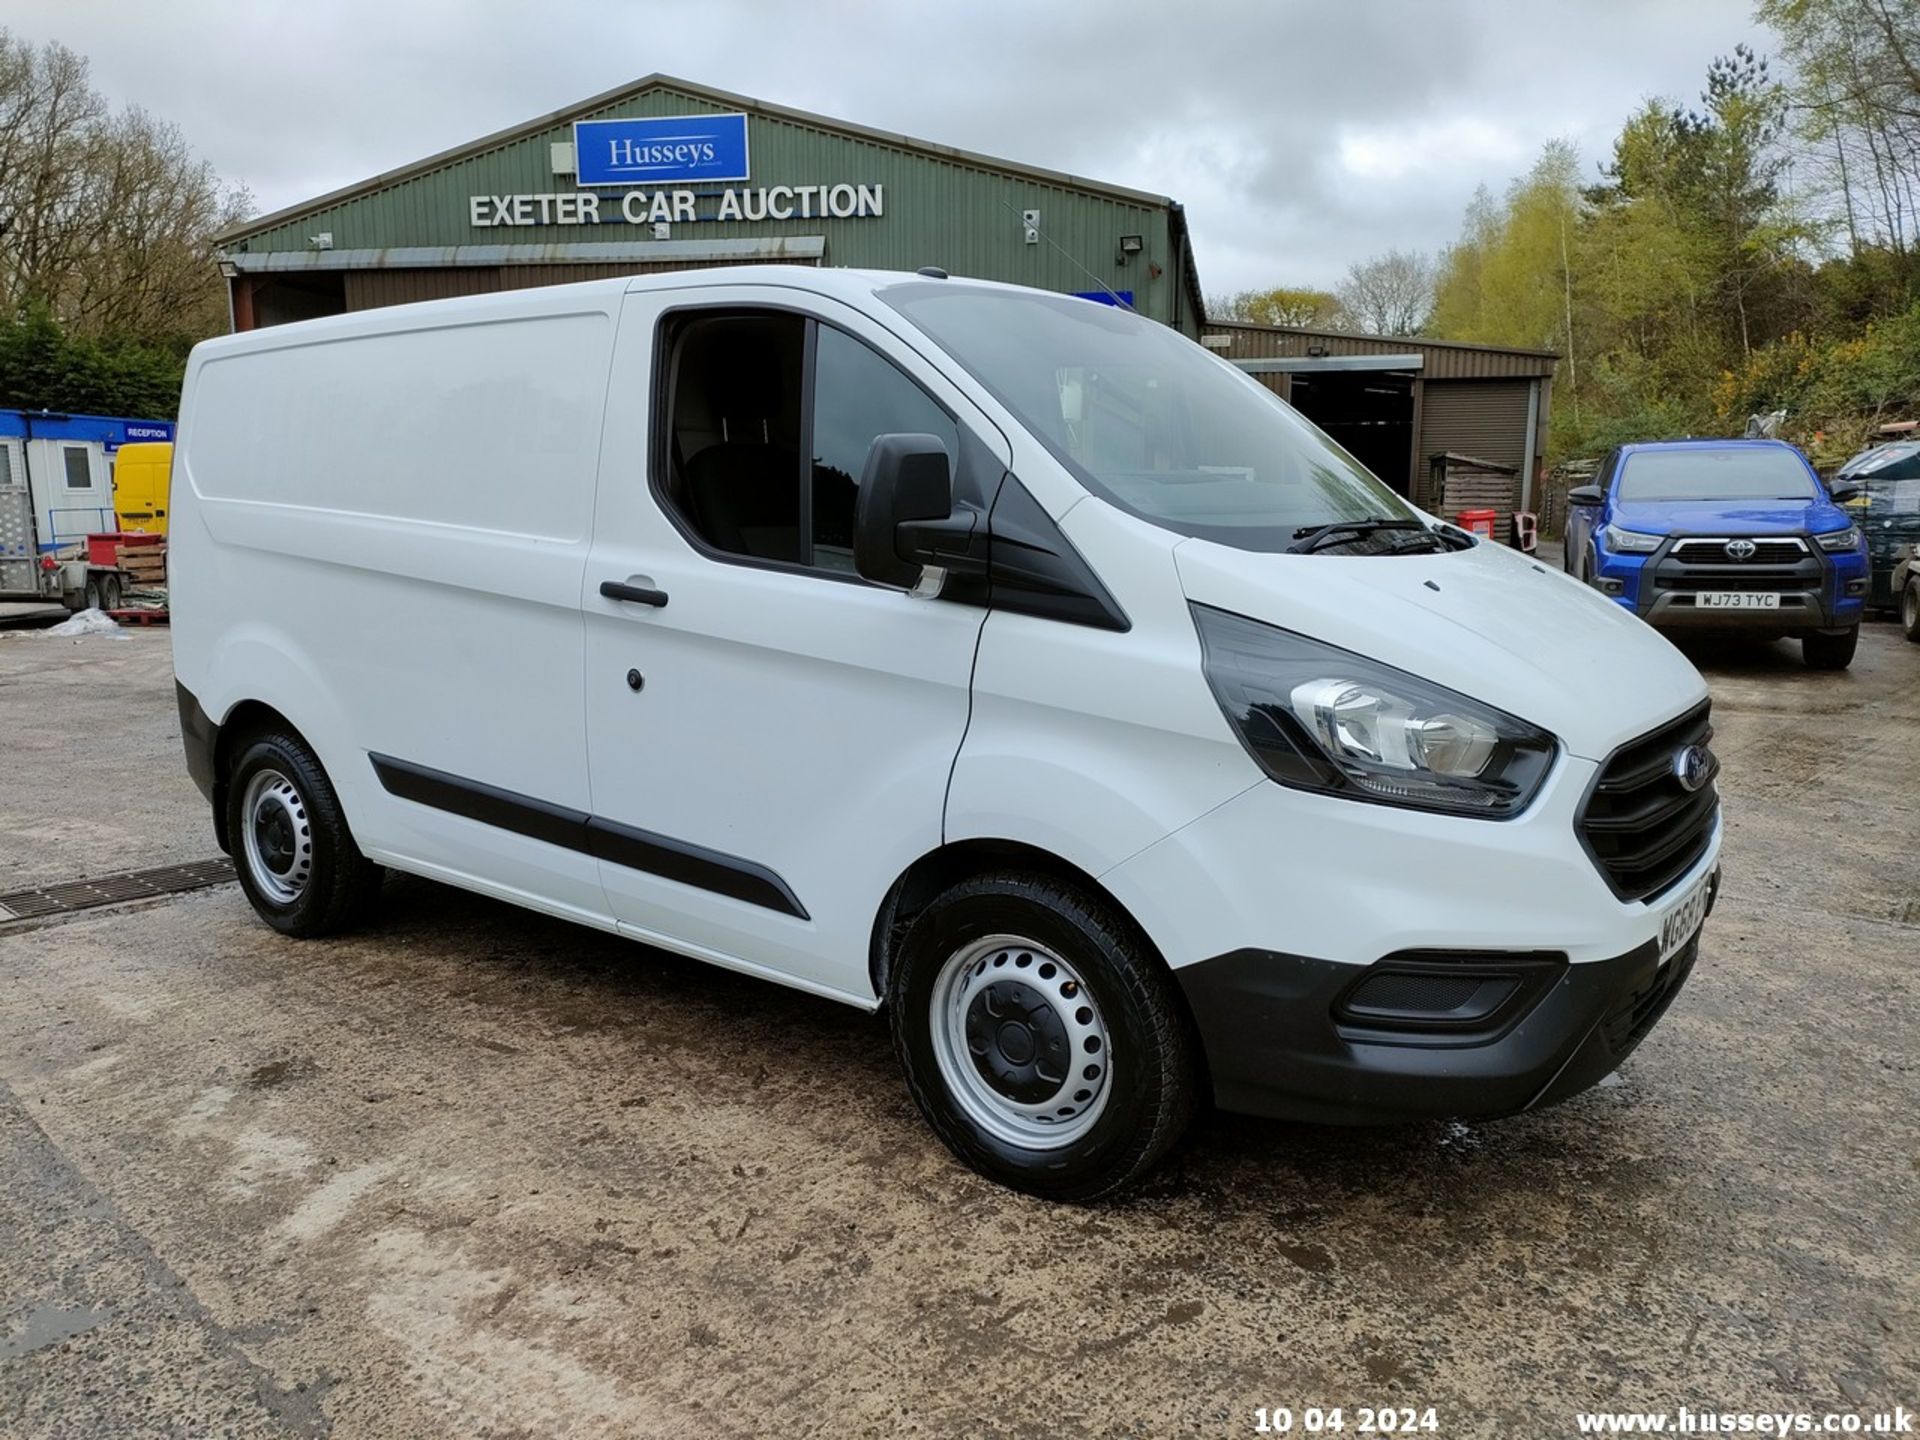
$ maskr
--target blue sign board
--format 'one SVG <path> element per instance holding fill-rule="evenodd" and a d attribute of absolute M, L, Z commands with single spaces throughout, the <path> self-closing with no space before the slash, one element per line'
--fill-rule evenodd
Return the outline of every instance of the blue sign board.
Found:
<path fill-rule="evenodd" d="M 741 112 L 674 117 L 657 117 L 575 121 L 574 128 L 576 178 L 582 186 L 714 183 L 749 179 L 747 116 Z"/>
<path fill-rule="evenodd" d="M 1134 304 L 1134 292 L 1130 290 L 1099 290 L 1074 293 L 1075 298 L 1080 298 L 1111 306 L 1121 306 L 1131 309 Z"/>
<path fill-rule="evenodd" d="M 0 410 L 0 437 L 14 438 L 89 441 L 100 444 L 110 453 L 121 445 L 141 441 L 173 441 L 176 429 L 173 422 L 42 411 Z"/>

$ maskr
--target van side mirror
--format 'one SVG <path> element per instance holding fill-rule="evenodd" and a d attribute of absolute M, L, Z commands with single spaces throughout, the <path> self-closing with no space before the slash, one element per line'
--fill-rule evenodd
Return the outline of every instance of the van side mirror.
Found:
<path fill-rule="evenodd" d="M 1858 499 L 1865 493 L 1863 487 L 1849 481 L 1837 481 L 1829 487 L 1830 500 L 1836 505 L 1847 505 Z"/>
<path fill-rule="evenodd" d="M 983 519 L 973 507 L 954 508 L 951 465 L 945 446 L 930 434 L 900 433 L 877 436 L 871 444 L 858 489 L 854 530 L 854 555 L 857 572 L 868 580 L 909 589 L 920 582 L 922 569 L 929 566 L 966 573 L 985 572 L 985 534 L 975 535 Z"/>
<path fill-rule="evenodd" d="M 1596 507 L 1603 505 L 1605 499 L 1604 490 L 1599 485 L 1582 485 L 1570 488 L 1567 495 L 1568 503 L 1575 506 Z"/>

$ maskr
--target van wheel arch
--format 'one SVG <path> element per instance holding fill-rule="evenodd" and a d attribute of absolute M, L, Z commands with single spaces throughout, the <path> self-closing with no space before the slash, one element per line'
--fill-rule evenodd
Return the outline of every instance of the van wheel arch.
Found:
<path fill-rule="evenodd" d="M 258 700 L 244 700 L 235 705 L 217 725 L 214 744 L 212 804 L 217 842 L 223 853 L 232 854 L 232 845 L 226 818 L 228 787 L 235 759 L 255 736 L 275 730 L 285 731 L 303 739 L 300 731 L 281 712 Z"/>
<path fill-rule="evenodd" d="M 875 919 L 870 945 L 870 978 L 876 997 L 885 1004 L 893 954 L 911 921 L 936 897 L 965 880 L 994 871 L 1017 870 L 1039 874 L 1071 885 L 1106 907 L 1165 966 L 1164 956 L 1128 910 L 1090 873 L 1047 850 L 1017 841 L 979 837 L 950 843 L 919 857 L 892 884 Z"/>

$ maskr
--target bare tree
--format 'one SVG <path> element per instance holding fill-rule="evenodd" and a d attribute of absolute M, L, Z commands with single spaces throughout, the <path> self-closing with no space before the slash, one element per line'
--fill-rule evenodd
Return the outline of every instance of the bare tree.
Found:
<path fill-rule="evenodd" d="M 1352 265 L 1336 291 L 1341 306 L 1353 327 L 1367 333 L 1400 336 L 1417 334 L 1425 325 L 1433 308 L 1436 272 L 1432 259 L 1417 252 L 1392 251 Z"/>
<path fill-rule="evenodd" d="M 246 192 L 223 185 L 208 163 L 196 157 L 177 128 L 132 108 L 115 115 L 89 83 L 85 59 L 55 42 L 37 49 L 0 28 L 0 312 L 15 314 L 39 304 L 75 334 L 173 342 L 196 339 L 224 328 L 224 298 L 212 260 L 210 236 L 251 208 Z"/>

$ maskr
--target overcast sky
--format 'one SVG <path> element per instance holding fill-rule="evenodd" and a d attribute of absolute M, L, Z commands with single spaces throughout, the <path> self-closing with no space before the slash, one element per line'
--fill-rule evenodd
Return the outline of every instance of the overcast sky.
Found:
<path fill-rule="evenodd" d="M 873 0 L 653 0 L 379 0 L 6 0 L 0 22 L 32 41 L 57 39 L 88 56 L 101 91 L 175 121 L 226 176 L 249 186 L 263 211 L 282 207 L 657 71 L 942 143 L 1170 195 L 1187 205 L 1202 281 L 1209 294 L 1275 284 L 1333 285 L 1351 262 L 1391 247 L 1436 250 L 1452 240 L 1476 184 L 1501 189 L 1555 135 L 1576 141 L 1591 172 L 1631 108 L 1652 94 L 1694 102 L 1709 60 L 1742 39 L 1767 47 L 1748 0 L 1158 0 L 1095 0 L 1075 6 L 980 0 L 961 7 Z"/>

